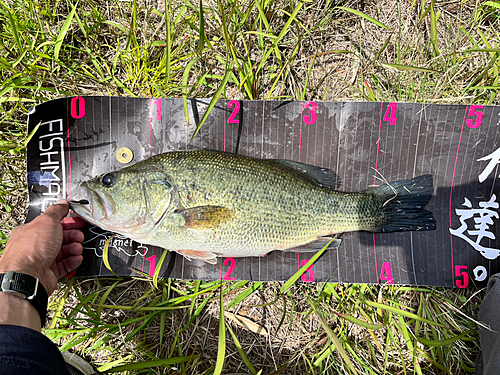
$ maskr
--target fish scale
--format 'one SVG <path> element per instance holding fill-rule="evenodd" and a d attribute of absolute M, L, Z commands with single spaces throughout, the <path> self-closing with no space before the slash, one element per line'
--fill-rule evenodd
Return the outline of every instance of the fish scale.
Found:
<path fill-rule="evenodd" d="M 94 197 L 88 207 L 72 201 L 72 209 L 84 219 L 104 228 L 115 231 L 144 243 L 158 246 L 181 253 L 186 256 L 212 262 L 219 255 L 231 257 L 264 255 L 273 250 L 285 250 L 312 242 L 323 236 L 350 231 L 390 232 L 404 230 L 428 230 L 436 228 L 431 212 L 424 210 L 432 195 L 432 176 L 427 175 L 354 193 L 338 191 L 332 188 L 335 183 L 326 169 L 295 162 L 272 159 L 259 159 L 215 151 L 179 151 L 157 155 L 117 171 L 98 176 L 85 183 L 90 197 Z M 144 212 L 148 213 L 143 226 L 137 224 Z M 97 220 L 93 216 L 94 211 L 107 214 Z M 112 186 L 104 186 L 104 181 L 113 181 Z"/>
<path fill-rule="evenodd" d="M 207 250 L 222 254 L 241 254 L 241 256 L 263 254 L 275 249 L 285 249 L 304 244 L 330 233 L 363 229 L 360 225 L 368 226 L 364 217 L 354 214 L 359 204 L 376 205 L 374 201 L 355 194 L 348 195 L 320 187 L 301 173 L 284 166 L 270 164 L 258 159 L 251 159 L 210 152 L 189 153 L 180 163 L 175 154 L 167 154 L 159 157 L 158 162 L 165 166 L 170 172 L 174 186 L 180 186 L 178 191 L 182 205 L 186 208 L 211 205 L 223 206 L 233 210 L 234 218 L 217 228 L 200 231 L 193 230 L 191 246 L 193 250 Z M 185 234 L 181 229 L 175 237 L 176 247 L 185 247 Z M 155 241 L 165 238 L 170 230 L 170 226 L 162 226 L 156 234 Z M 211 190 L 212 199 L 206 199 L 203 192 Z M 342 210 L 335 210 L 339 205 L 339 201 L 343 201 Z M 193 186 L 192 190 L 185 186 Z"/>

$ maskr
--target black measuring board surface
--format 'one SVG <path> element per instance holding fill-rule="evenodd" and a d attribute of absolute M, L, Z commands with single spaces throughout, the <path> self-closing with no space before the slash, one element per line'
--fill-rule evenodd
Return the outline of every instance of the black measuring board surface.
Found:
<path fill-rule="evenodd" d="M 32 108 L 29 117 L 29 131 L 40 125 L 28 146 L 28 178 L 30 205 L 27 221 L 31 220 L 60 198 L 79 200 L 87 197 L 79 183 L 97 175 L 122 168 L 117 151 L 124 147 L 134 152 L 132 163 L 167 151 L 210 149 L 263 158 L 287 159 L 332 169 L 339 175 L 342 191 L 361 191 L 373 186 L 432 173 L 434 180 L 434 195 L 428 206 L 437 221 L 436 231 L 384 233 L 377 234 L 362 232 L 344 233 L 341 248 L 329 250 L 300 278 L 305 282 L 387 283 L 459 287 L 481 287 L 486 285 L 488 276 L 500 271 L 499 206 L 500 184 L 498 180 L 500 157 L 500 107 L 478 105 L 445 105 L 406 103 L 292 101 L 251 101 L 219 100 L 192 141 L 192 137 L 209 104 L 211 99 L 188 99 L 186 107 L 180 98 L 71 97 L 52 100 Z M 264 257 L 220 258 L 215 266 L 196 259 L 191 261 L 170 251 L 161 266 L 160 276 L 183 279 L 266 280 L 286 280 L 311 258 L 311 252 L 275 251 Z M 161 248 L 139 244 L 118 234 L 110 242 L 108 260 L 114 272 L 121 275 L 153 274 L 163 252 Z M 103 246 L 112 233 L 89 225 L 85 230 L 84 262 L 75 275 L 81 277 L 112 274 L 103 263 Z M 186 122 L 185 108 L 190 118 Z"/>

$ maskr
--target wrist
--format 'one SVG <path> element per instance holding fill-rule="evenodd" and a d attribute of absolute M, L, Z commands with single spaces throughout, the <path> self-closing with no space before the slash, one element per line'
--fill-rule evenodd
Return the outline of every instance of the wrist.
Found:
<path fill-rule="evenodd" d="M 14 271 L 15 272 L 25 274 L 37 278 L 43 286 L 48 293 L 49 291 L 48 284 L 44 277 L 43 273 L 38 271 L 36 267 L 31 265 L 25 264 L 21 261 L 12 261 L 6 260 L 2 262 L 4 260 L 3 256 L 0 260 L 0 274 L 4 274 L 10 271 Z"/>
<path fill-rule="evenodd" d="M 44 325 L 46 320 L 48 297 L 46 290 L 37 278 L 23 273 L 13 271 L 9 271 L 4 274 L 0 274 L 0 295 L 9 295 L 26 302 L 32 306 L 39 316 L 39 320 L 36 326 L 40 327 Z M 9 305 L 4 310 L 10 311 Z M 23 322 L 27 316 L 23 315 Z M 14 300 L 10 299 L 11 303 L 12 301 L 19 302 Z M 26 306 L 24 303 L 20 306 Z M 33 324 L 29 327 L 32 328 Z"/>
<path fill-rule="evenodd" d="M 0 324 L 4 324 L 21 326 L 33 329 L 37 331 L 41 331 L 41 322 L 40 317 L 37 311 L 29 301 L 11 293 L 0 292 Z"/>

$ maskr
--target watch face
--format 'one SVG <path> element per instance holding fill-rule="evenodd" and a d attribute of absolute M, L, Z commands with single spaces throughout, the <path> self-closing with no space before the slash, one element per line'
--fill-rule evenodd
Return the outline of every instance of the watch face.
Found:
<path fill-rule="evenodd" d="M 39 283 L 38 279 L 32 276 L 12 271 L 8 271 L 6 274 L 2 275 L 1 287 L 1 291 L 11 293 L 23 299 L 31 300 L 36 296 L 38 288 Z"/>
<path fill-rule="evenodd" d="M 43 286 L 39 281 L 39 279 L 32 276 L 12 271 L 10 271 L 5 274 L 0 274 L 0 290 L 3 292 L 10 293 L 20 298 L 28 300 L 36 309 L 40 317 L 42 328 L 46 321 L 46 317 L 48 298 L 47 292 Z"/>

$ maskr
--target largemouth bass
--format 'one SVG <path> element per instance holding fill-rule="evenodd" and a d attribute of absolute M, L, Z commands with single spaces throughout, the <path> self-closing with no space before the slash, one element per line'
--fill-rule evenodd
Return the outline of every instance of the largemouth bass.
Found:
<path fill-rule="evenodd" d="M 427 175 L 383 185 L 359 192 L 342 192 L 336 190 L 335 174 L 327 169 L 286 160 L 260 159 L 215 151 L 181 151 L 160 154 L 117 171 L 103 174 L 81 184 L 88 194 L 88 202 L 70 202 L 72 210 L 85 220 L 104 229 L 116 232 L 142 243 L 161 247 L 189 257 L 216 264 L 216 256 L 234 257 L 263 256 L 272 250 L 288 250 L 307 244 L 311 248 L 320 248 L 327 243 L 322 239 L 333 234 L 354 231 L 385 232 L 434 230 L 435 222 L 432 213 L 424 208 L 433 195 L 432 175 Z"/>

